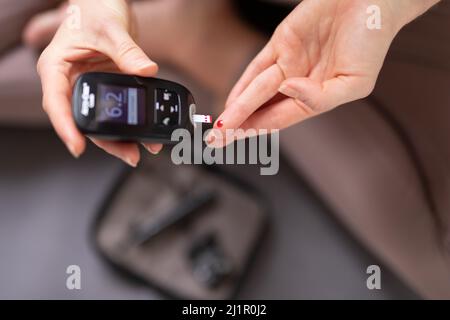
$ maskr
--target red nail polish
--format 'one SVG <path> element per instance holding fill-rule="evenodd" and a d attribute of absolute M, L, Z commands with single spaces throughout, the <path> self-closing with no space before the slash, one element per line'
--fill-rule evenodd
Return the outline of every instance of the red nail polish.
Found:
<path fill-rule="evenodd" d="M 217 127 L 220 128 L 223 126 L 223 121 L 221 120 L 220 119 L 217 123 Z"/>

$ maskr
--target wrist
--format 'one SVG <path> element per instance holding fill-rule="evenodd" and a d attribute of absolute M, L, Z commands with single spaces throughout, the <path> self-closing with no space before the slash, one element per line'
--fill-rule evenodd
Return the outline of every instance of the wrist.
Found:
<path fill-rule="evenodd" d="M 398 30 L 399 30 L 426 12 L 432 7 L 442 0 L 385 0 L 387 4 L 391 9 L 398 25 Z"/>

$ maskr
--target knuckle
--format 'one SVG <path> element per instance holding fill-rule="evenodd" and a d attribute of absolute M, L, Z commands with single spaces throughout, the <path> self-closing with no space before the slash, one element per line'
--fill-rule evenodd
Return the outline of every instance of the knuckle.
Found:
<path fill-rule="evenodd" d="M 118 44 L 117 49 L 117 50 L 119 57 L 122 57 L 134 55 L 138 54 L 138 49 L 134 43 L 128 40 L 125 40 Z"/>
<path fill-rule="evenodd" d="M 55 57 L 54 51 L 51 46 L 50 44 L 48 47 L 44 49 L 38 59 L 38 60 L 36 64 L 36 70 L 41 77 L 44 71 L 49 65 L 52 61 L 52 59 L 54 63 L 55 61 L 54 55 Z M 50 57 L 53 56 L 53 59 Z"/>

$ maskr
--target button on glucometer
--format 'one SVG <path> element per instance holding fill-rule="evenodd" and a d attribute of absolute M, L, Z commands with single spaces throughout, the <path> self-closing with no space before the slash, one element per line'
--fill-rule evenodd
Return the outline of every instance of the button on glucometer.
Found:
<path fill-rule="evenodd" d="M 155 89 L 155 124 L 159 125 L 168 126 L 175 126 L 179 125 L 180 105 L 179 96 L 176 92 L 165 89 Z"/>
<path fill-rule="evenodd" d="M 177 129 L 184 129 L 190 132 L 194 129 L 191 122 L 193 111 L 190 107 L 194 102 L 194 98 L 190 90 L 178 83 L 161 79 L 114 73 L 98 72 L 88 72 L 78 75 L 73 91 L 71 112 L 76 125 L 82 134 L 91 136 L 104 138 L 116 141 L 152 142 L 172 144 L 172 133 Z"/>

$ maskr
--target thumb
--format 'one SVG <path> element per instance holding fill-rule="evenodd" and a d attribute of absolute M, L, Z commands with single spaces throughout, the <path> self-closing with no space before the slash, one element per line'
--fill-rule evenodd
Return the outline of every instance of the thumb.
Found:
<path fill-rule="evenodd" d="M 152 76 L 156 75 L 158 68 L 157 64 L 149 58 L 131 37 L 127 31 L 121 28 L 116 28 L 109 32 L 109 40 L 106 45 L 105 52 L 104 53 L 109 56 L 122 72 L 142 76 Z"/>
<path fill-rule="evenodd" d="M 302 105 L 312 115 L 318 114 L 327 111 L 345 103 L 365 97 L 370 93 L 373 87 L 369 84 L 365 84 L 357 76 L 340 76 L 321 82 L 315 81 L 309 78 L 290 78 L 284 81 L 279 88 L 279 92 L 294 99 Z"/>

